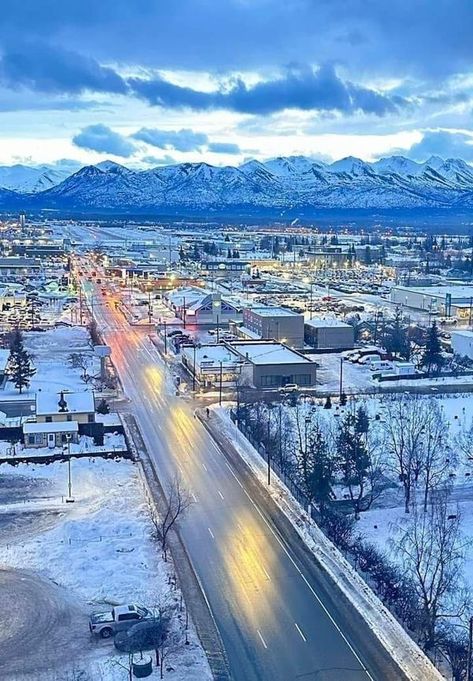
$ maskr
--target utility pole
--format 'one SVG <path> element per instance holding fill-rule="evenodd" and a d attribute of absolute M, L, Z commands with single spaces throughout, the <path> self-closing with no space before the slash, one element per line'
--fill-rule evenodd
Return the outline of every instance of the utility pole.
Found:
<path fill-rule="evenodd" d="M 148 291 L 148 314 L 149 324 L 153 323 L 152 322 L 152 316 L 151 297 L 151 291 Z"/>
<path fill-rule="evenodd" d="M 186 300 L 184 295 L 183 300 L 183 326 L 185 330 L 186 328 Z"/>
<path fill-rule="evenodd" d="M 67 440 L 68 460 L 68 496 L 66 499 L 66 503 L 73 503 L 74 499 L 72 495 L 72 488 L 71 465 L 71 452 L 70 448 L 71 434 L 66 435 Z"/>
<path fill-rule="evenodd" d="M 193 391 L 195 394 L 196 388 L 196 346 L 194 341 L 193 352 Z"/>
<path fill-rule="evenodd" d="M 472 657 L 473 632 L 473 617 L 470 617 L 469 622 L 469 636 L 468 645 L 467 660 L 466 681 L 472 681 L 471 677 Z"/>
<path fill-rule="evenodd" d="M 343 357 L 340 357 L 340 366 L 339 385 L 339 398 L 341 399 L 342 394 L 343 390 Z"/>
<path fill-rule="evenodd" d="M 163 322 L 164 328 L 164 348 L 165 356 L 167 353 L 167 325 L 166 321 Z"/>
<path fill-rule="evenodd" d="M 221 406 L 222 402 L 222 391 L 223 371 L 223 363 L 221 359 L 219 363 L 220 364 L 219 379 L 219 406 Z"/>
<path fill-rule="evenodd" d="M 79 286 L 79 299 L 80 319 L 80 325 L 82 325 L 83 321 L 83 309 L 82 290 L 82 285 L 80 281 Z"/>
<path fill-rule="evenodd" d="M 216 339 L 217 343 L 219 343 L 220 337 L 220 333 L 219 335 L 220 330 L 219 325 L 219 315 L 217 315 L 216 318 L 217 322 L 216 331 Z"/>

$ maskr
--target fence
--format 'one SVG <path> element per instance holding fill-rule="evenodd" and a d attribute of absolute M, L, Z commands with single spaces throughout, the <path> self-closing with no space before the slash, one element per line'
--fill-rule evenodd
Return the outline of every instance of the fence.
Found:
<path fill-rule="evenodd" d="M 289 474 L 280 467 L 278 463 L 267 451 L 265 445 L 254 438 L 246 424 L 241 422 L 234 410 L 230 410 L 230 418 L 237 426 L 240 431 L 250 443 L 267 464 L 269 463 L 270 468 L 287 488 L 296 500 L 311 516 L 315 520 L 319 519 L 317 511 L 311 504 L 307 496 L 300 487 Z"/>

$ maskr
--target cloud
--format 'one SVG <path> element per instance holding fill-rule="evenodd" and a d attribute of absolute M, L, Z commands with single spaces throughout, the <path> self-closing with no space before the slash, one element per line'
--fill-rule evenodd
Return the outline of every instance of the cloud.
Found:
<path fill-rule="evenodd" d="M 419 161 L 426 161 L 430 156 L 435 155 L 445 158 L 460 158 L 468 162 L 473 162 L 473 135 L 445 130 L 425 132 L 421 141 L 410 147 L 405 153 L 414 160 Z"/>
<path fill-rule="evenodd" d="M 199 150 L 208 143 L 208 138 L 206 134 L 197 132 L 190 129 L 183 129 L 176 131 L 170 131 L 148 128 L 142 128 L 133 134 L 133 138 L 158 148 L 183 152 L 187 152 Z"/>
<path fill-rule="evenodd" d="M 240 147 L 236 143 L 218 142 L 210 142 L 207 148 L 209 152 L 220 154 L 227 154 L 236 155 L 241 153 Z"/>
<path fill-rule="evenodd" d="M 104 125 L 100 124 L 96 124 L 85 127 L 80 133 L 73 137 L 73 142 L 76 146 L 101 153 L 105 153 L 128 158 L 133 155 L 136 150 L 135 145 L 123 136 Z"/>
<path fill-rule="evenodd" d="M 149 165 L 156 166 L 173 165 L 177 164 L 177 160 L 167 154 L 162 157 L 148 156 L 142 157 L 141 161 Z"/>
<path fill-rule="evenodd" d="M 308 66 L 291 67 L 283 76 L 275 79 L 263 81 L 251 86 L 246 85 L 242 79 L 236 79 L 229 88 L 208 92 L 173 84 L 161 77 L 152 79 L 132 78 L 128 81 L 133 91 L 151 104 L 168 108 L 202 110 L 225 109 L 244 114 L 269 114 L 286 109 L 333 111 L 345 113 L 361 112 L 381 116 L 407 106 L 407 100 L 399 96 L 394 96 L 342 80 L 331 65 L 325 65 L 316 70 Z"/>
<path fill-rule="evenodd" d="M 79 94 L 87 91 L 125 94 L 127 90 L 127 85 L 120 75 L 111 68 L 101 65 L 94 59 L 71 51 L 42 44 L 33 44 L 5 52 L 0 61 L 0 81 L 3 85 L 13 89 L 26 88 L 34 91 L 52 94 Z"/>

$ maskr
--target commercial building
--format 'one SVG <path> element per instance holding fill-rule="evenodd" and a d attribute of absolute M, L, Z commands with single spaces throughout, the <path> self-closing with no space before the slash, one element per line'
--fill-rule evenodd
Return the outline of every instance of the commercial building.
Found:
<path fill-rule="evenodd" d="M 423 310 L 427 313 L 435 314 L 439 314 L 450 317 L 455 317 L 461 320 L 471 320 L 473 309 L 473 286 L 464 286 L 448 285 L 446 286 L 412 287 L 402 286 L 395 286 L 391 291 L 390 298 L 392 303 L 419 310 Z"/>
<path fill-rule="evenodd" d="M 451 346 L 454 353 L 462 357 L 466 357 L 473 360 L 473 331 L 465 330 L 456 330 L 451 332 Z"/>
<path fill-rule="evenodd" d="M 304 316 L 282 307 L 260 306 L 262 307 L 247 308 L 243 309 L 243 322 L 242 326 L 238 328 L 238 335 L 244 338 L 257 340 L 258 339 L 273 339 L 294 348 L 302 348 L 304 344 Z"/>
<path fill-rule="evenodd" d="M 221 381 L 224 386 L 239 384 L 263 390 L 275 389 L 288 384 L 296 384 L 302 388 L 310 388 L 315 386 L 317 365 L 302 354 L 280 343 L 273 341 L 245 341 L 199 346 L 183 346 L 181 350 L 182 361 L 192 375 L 194 371 L 198 384 L 207 387 L 217 387 Z"/>
<path fill-rule="evenodd" d="M 241 320 L 241 307 L 229 299 L 222 297 L 220 293 L 211 292 L 207 290 L 196 287 L 183 287 L 164 294 L 163 299 L 166 304 L 173 310 L 177 317 L 189 324 L 203 325 L 218 324 L 226 325 L 231 320 Z"/>
<path fill-rule="evenodd" d="M 4 281 L 11 280 L 15 278 L 27 279 L 36 276 L 40 273 L 42 268 L 41 263 L 39 260 L 33 258 L 19 257 L 5 257 L 0 259 L 0 280 Z"/>
<path fill-rule="evenodd" d="M 338 319 L 332 318 L 326 319 L 314 319 L 305 322 L 305 343 L 319 350 L 347 350 L 354 348 L 354 330 L 353 326 Z"/>

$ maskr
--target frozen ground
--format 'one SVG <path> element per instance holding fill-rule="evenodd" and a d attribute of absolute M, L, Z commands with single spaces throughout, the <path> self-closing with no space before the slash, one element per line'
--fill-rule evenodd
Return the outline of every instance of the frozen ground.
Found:
<path fill-rule="evenodd" d="M 0 538 L 2 557 L 0 565 L 0 602 L 3 613 L 11 604 L 11 593 L 19 593 L 20 609 L 7 630 L 3 625 L 0 637 L 0 677 L 14 681 L 68 681 L 74 678 L 83 681 L 125 681 L 128 673 L 116 663 L 125 663 L 126 659 L 116 654 L 112 642 L 91 640 L 87 627 L 87 615 L 93 611 L 108 610 L 113 603 L 137 603 L 150 606 L 169 599 L 179 603 L 180 593 L 172 584 L 173 566 L 163 561 L 151 535 L 151 527 L 137 465 L 130 462 L 95 459 L 79 459 L 72 462 L 74 504 L 62 504 L 62 496 L 67 493 L 67 464 L 0 466 Z M 210 673 L 205 656 L 191 627 L 189 635 L 190 645 L 182 648 L 167 664 L 175 669 L 165 673 L 165 677 L 177 681 L 210 681 Z M 33 623 L 37 628 L 32 635 L 29 631 Z"/>

